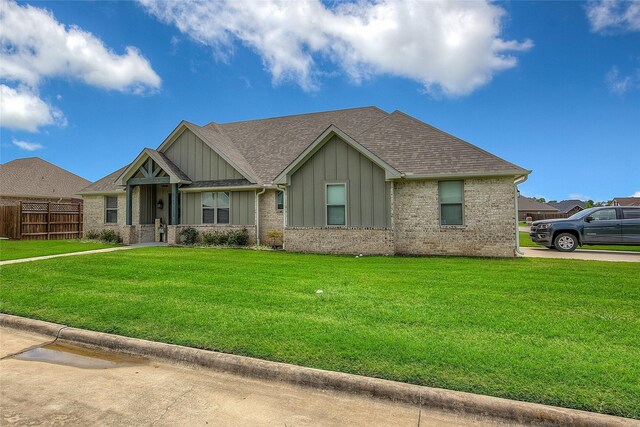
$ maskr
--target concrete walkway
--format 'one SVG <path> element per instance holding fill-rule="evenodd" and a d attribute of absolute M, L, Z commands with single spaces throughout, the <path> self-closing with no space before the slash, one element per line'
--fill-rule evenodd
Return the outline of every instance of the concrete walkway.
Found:
<path fill-rule="evenodd" d="M 2 261 L 0 261 L 0 266 L 3 265 L 13 264 L 27 262 L 43 260 L 62 257 L 85 255 L 100 253 L 111 252 L 115 251 L 132 249 L 135 246 L 121 246 L 119 247 L 109 248 L 93 250 L 76 252 L 43 256 Z"/>
<path fill-rule="evenodd" d="M 581 250 L 579 249 L 573 252 L 562 252 L 555 250 L 539 247 L 521 247 L 520 250 L 524 255 L 526 257 L 545 258 L 564 259 L 590 260 L 597 261 L 626 262 L 640 262 L 640 252 L 608 251 L 602 250 Z"/>
<path fill-rule="evenodd" d="M 38 346 L 52 342 L 52 337 L 0 327 L 0 372 L 2 379 L 0 390 L 0 425 L 102 425 L 231 426 L 350 426 L 496 426 L 517 425 L 488 418 L 457 414 L 406 404 L 401 404 L 343 392 L 325 391 L 280 382 L 248 378 L 204 369 L 164 363 L 152 359 L 136 358 L 75 347 L 49 347 L 51 353 L 71 353 L 66 365 L 40 361 L 18 360 L 32 354 L 23 351 L 35 348 L 36 357 L 47 358 Z M 78 367 L 86 359 L 102 359 L 108 367 L 90 369 Z M 65 357 L 48 357 L 63 364 Z"/>

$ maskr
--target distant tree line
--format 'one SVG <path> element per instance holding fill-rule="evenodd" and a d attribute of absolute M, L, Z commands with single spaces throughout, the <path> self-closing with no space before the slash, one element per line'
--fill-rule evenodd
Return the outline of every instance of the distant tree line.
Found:
<path fill-rule="evenodd" d="M 588 200 L 585 202 L 586 206 L 585 205 L 586 208 L 597 207 L 608 206 L 613 204 L 613 198 L 612 200 L 604 201 L 600 201 Z M 537 198 L 533 197 L 531 199 L 541 203 L 558 203 L 558 201 L 556 200 L 552 200 L 546 201 L 545 197 L 541 197 Z"/>

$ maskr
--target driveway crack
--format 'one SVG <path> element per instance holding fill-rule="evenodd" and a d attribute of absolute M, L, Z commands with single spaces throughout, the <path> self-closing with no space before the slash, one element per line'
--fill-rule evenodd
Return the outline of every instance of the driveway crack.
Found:
<path fill-rule="evenodd" d="M 176 405 L 182 398 L 188 394 L 193 390 L 194 386 L 191 386 L 190 388 L 186 390 L 174 399 L 164 410 L 160 415 L 160 416 L 153 421 L 152 421 L 151 425 L 153 426 L 155 425 L 163 419 L 170 409 Z"/>

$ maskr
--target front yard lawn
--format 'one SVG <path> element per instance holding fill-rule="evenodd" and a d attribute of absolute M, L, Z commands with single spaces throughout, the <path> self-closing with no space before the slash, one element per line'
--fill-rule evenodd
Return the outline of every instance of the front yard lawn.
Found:
<path fill-rule="evenodd" d="M 114 247 L 119 245 L 101 243 L 92 241 L 72 240 L 6 240 L 2 239 L 0 242 L 0 261 L 26 258 L 84 251 Z"/>
<path fill-rule="evenodd" d="M 356 374 L 631 417 L 640 418 L 640 264 L 542 259 L 508 259 L 368 257 L 363 258 L 220 249 L 161 248 L 157 247 L 1 266 L 0 312 L 68 324 L 77 327 Z"/>
<path fill-rule="evenodd" d="M 594 250 L 603 250 L 635 252 L 640 252 L 640 245 L 635 246 L 615 245 L 583 245 L 577 249 Z M 534 242 L 532 242 L 528 232 L 519 231 L 520 239 L 520 246 L 523 247 L 544 247 Z"/>

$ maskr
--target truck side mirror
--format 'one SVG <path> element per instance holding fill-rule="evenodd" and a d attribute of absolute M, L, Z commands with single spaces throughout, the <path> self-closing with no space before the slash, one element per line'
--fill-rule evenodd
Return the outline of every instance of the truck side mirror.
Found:
<path fill-rule="evenodd" d="M 585 219 L 585 221 L 589 223 L 593 221 L 594 218 L 591 216 L 587 216 Z"/>

